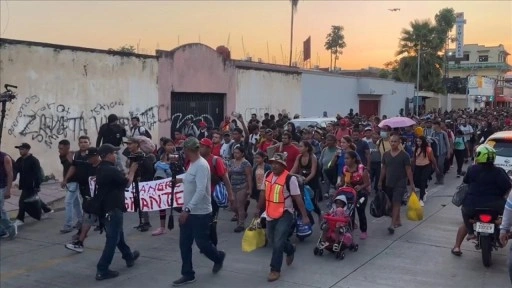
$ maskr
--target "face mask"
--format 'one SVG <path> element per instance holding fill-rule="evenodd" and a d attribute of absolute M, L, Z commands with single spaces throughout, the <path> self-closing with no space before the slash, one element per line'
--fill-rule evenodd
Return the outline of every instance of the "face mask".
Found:
<path fill-rule="evenodd" d="M 380 135 L 382 138 L 387 138 L 388 136 L 388 132 L 384 131 L 382 131 L 381 130 Z"/>

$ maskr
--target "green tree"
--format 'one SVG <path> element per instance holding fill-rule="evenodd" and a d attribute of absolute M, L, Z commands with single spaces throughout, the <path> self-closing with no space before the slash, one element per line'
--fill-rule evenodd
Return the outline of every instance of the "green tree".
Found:
<path fill-rule="evenodd" d="M 395 55 L 399 57 L 397 65 L 397 75 L 401 81 L 416 82 L 417 73 L 418 55 L 420 52 L 420 81 L 419 90 L 425 90 L 443 94 L 444 90 L 442 79 L 444 63 L 443 59 L 443 55 L 449 31 L 453 28 L 455 21 L 454 9 L 449 8 L 443 8 L 435 17 L 435 24 L 428 20 L 415 20 L 410 23 L 410 28 L 402 30 L 400 39 L 399 48 Z"/>
<path fill-rule="evenodd" d="M 132 45 L 124 45 L 116 49 L 110 48 L 107 50 L 112 51 L 128 53 L 136 53 L 136 48 Z"/>
<path fill-rule="evenodd" d="M 289 62 L 289 66 L 291 66 L 292 62 L 292 52 L 293 46 L 294 22 L 294 16 L 297 10 L 299 0 L 290 0 L 291 4 L 291 22 L 290 41 Z"/>
<path fill-rule="evenodd" d="M 327 34 L 326 39 L 324 46 L 325 49 L 330 52 L 330 68 L 333 69 L 333 57 L 334 59 L 334 68 L 336 68 L 336 62 L 339 58 L 339 56 L 343 54 L 343 49 L 347 46 L 344 40 L 344 36 L 343 32 L 344 28 L 340 25 L 331 25 L 331 31 Z"/>

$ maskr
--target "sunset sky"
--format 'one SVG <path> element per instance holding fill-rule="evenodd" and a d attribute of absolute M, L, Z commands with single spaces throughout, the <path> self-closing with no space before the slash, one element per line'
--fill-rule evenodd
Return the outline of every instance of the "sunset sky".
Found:
<path fill-rule="evenodd" d="M 231 50 L 233 58 L 241 58 L 250 55 L 254 59 L 261 58 L 266 62 L 287 63 L 289 47 L 290 19 L 290 1 L 92 1 L 1 1 L 0 37 L 104 49 L 117 47 L 127 44 L 139 46 L 139 52 L 153 54 L 155 49 L 171 50 L 180 44 L 200 42 L 214 48 L 220 45 L 227 45 Z M 294 53 L 302 50 L 302 42 L 310 35 L 312 39 L 312 65 L 319 64 L 323 67 L 329 66 L 329 53 L 322 47 L 331 25 L 344 25 L 346 46 L 338 65 L 345 69 L 357 69 L 367 67 L 382 67 L 383 63 L 393 60 L 402 28 L 409 26 L 409 22 L 415 19 L 433 19 L 436 12 L 445 7 L 452 7 L 458 12 L 464 12 L 467 23 L 465 27 L 465 43 L 492 45 L 504 44 L 506 49 L 512 53 L 512 1 L 311 1 L 299 1 L 295 22 Z M 401 8 L 399 12 L 389 12 L 388 8 Z"/>

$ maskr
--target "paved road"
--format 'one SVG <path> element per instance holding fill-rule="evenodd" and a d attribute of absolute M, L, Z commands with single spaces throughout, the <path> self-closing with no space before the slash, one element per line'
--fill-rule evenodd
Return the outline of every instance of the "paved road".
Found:
<path fill-rule="evenodd" d="M 219 225 L 220 236 L 219 247 L 227 252 L 227 259 L 223 270 L 217 275 L 211 275 L 212 264 L 195 250 L 194 259 L 197 282 L 187 287 L 331 287 L 342 288 L 355 287 L 359 288 L 398 287 L 510 287 L 506 266 L 507 248 L 493 254 L 494 265 L 489 270 L 482 266 L 480 253 L 468 242 L 463 245 L 463 257 L 456 257 L 450 254 L 457 228 L 461 221 L 460 210 L 451 204 L 451 196 L 458 182 L 452 173 L 447 176 L 446 185 L 432 188 L 425 209 L 425 219 L 421 222 L 402 221 L 404 225 L 391 236 L 387 234 L 388 219 L 375 219 L 369 216 L 369 239 L 360 242 L 359 252 L 348 252 L 344 260 L 338 261 L 331 255 L 316 257 L 312 253 L 316 236 L 298 244 L 298 251 L 292 266 L 283 268 L 281 279 L 274 283 L 267 283 L 266 277 L 269 270 L 270 250 L 265 248 L 249 253 L 242 253 L 240 246 L 242 235 L 233 233 L 234 225 L 229 221 L 230 213 L 223 211 Z M 125 228 L 128 244 L 142 253 L 134 268 L 127 269 L 118 252 L 115 257 L 111 268 L 120 271 L 121 275 L 115 279 L 99 282 L 94 281 L 95 266 L 103 248 L 104 236 L 93 232 L 86 241 L 85 253 L 77 254 L 63 247 L 71 235 L 62 235 L 58 232 L 63 220 L 63 212 L 57 212 L 49 219 L 41 222 L 29 221 L 20 229 L 19 237 L 13 241 L 1 241 L 0 284 L 1 288 L 24 287 L 42 288 L 119 287 L 168 287 L 171 282 L 179 277 L 180 265 L 177 230 L 158 237 L 153 237 L 148 233 L 141 233 L 131 228 L 138 220 L 134 213 L 125 216 Z M 157 213 L 152 213 L 153 225 L 158 221 Z"/>

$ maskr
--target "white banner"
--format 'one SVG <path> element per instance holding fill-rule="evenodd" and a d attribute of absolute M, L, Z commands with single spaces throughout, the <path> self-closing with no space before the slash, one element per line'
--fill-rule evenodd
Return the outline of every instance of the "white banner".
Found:
<path fill-rule="evenodd" d="M 150 211 L 157 211 L 163 209 L 171 208 L 172 191 L 171 186 L 171 178 L 165 179 L 139 183 L 140 203 L 141 210 L 145 212 Z M 135 186 L 133 185 L 125 190 L 125 206 L 128 212 L 134 212 L 135 208 L 134 200 Z M 183 186 L 180 182 L 175 188 L 174 207 L 183 207 Z M 89 184 L 91 191 L 94 191 L 96 181 L 96 177 L 89 177 Z M 184 174 L 182 174 L 177 176 L 177 178 L 183 178 Z"/>
<path fill-rule="evenodd" d="M 468 90 L 470 96 L 493 96 L 495 93 L 495 79 L 483 76 L 472 76 L 468 77 Z"/>
<path fill-rule="evenodd" d="M 460 13 L 456 13 L 456 58 L 463 58 L 464 56 L 464 26 L 466 22 L 464 18 L 464 14 L 465 13 L 461 12 Z"/>

